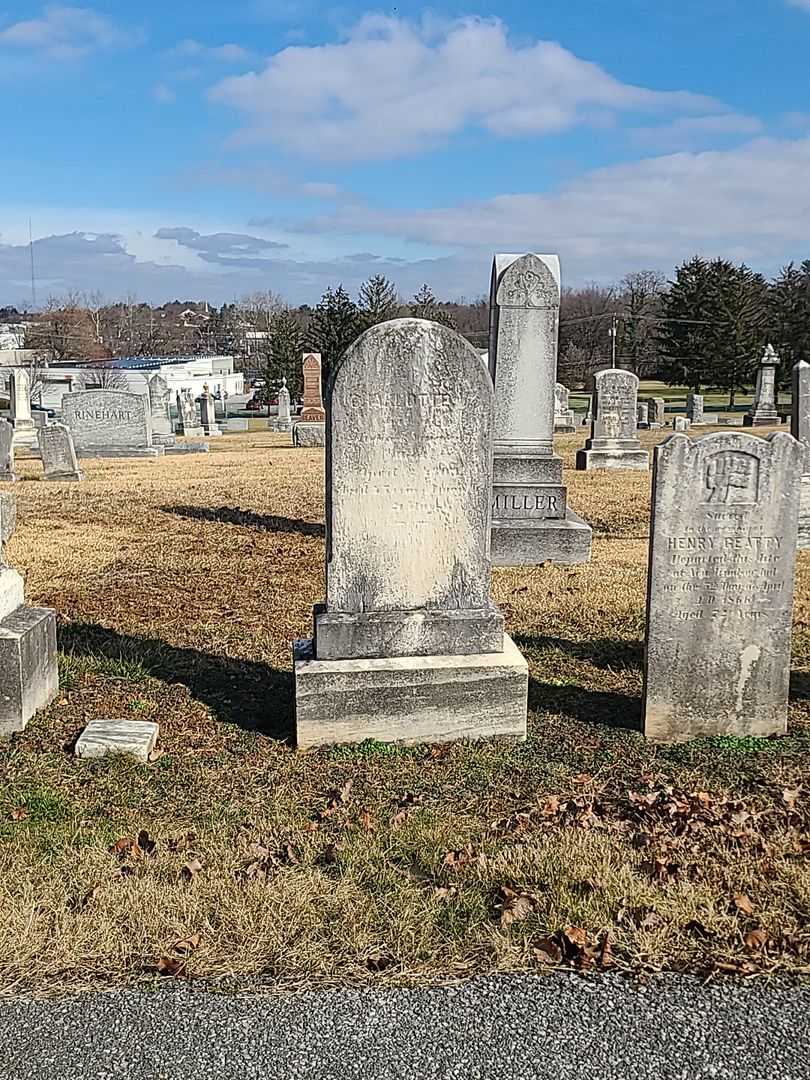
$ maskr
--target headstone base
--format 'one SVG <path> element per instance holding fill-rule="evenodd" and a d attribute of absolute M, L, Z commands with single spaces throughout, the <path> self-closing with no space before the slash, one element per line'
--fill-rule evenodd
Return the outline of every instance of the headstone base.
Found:
<path fill-rule="evenodd" d="M 775 412 L 759 412 L 752 414 L 746 412 L 743 416 L 743 426 L 747 427 L 756 426 L 772 426 L 780 424 L 780 418 L 779 414 Z"/>
<path fill-rule="evenodd" d="M 491 556 L 493 565 L 503 566 L 536 565 L 548 562 L 564 565 L 573 565 L 589 562 L 591 557 L 592 529 L 584 519 L 568 508 L 564 519 L 545 519 L 534 522 L 523 519 L 510 521 L 497 520 L 492 522 L 491 543 Z"/>
<path fill-rule="evenodd" d="M 504 652 L 464 656 L 403 657 L 387 659 L 345 660 L 314 660 L 311 640 L 293 642 L 297 746 L 302 748 L 361 742 L 368 739 L 391 743 L 414 744 L 500 737 L 516 741 L 526 739 L 528 665 L 509 636 L 504 636 Z"/>
<path fill-rule="evenodd" d="M 325 423 L 319 422 L 299 421 L 293 428 L 292 434 L 293 438 L 293 445 L 299 447 L 319 447 L 325 445 Z"/>
<path fill-rule="evenodd" d="M 155 746 L 159 731 L 158 723 L 146 721 L 118 720 L 111 719 L 103 720 L 97 719 L 90 722 L 79 737 L 75 747 L 75 756 L 79 758 L 96 758 L 114 754 L 123 754 L 131 756 L 142 762 L 148 762 L 150 754 Z"/>
<path fill-rule="evenodd" d="M 43 481 L 48 482 L 82 482 L 85 478 L 84 474 L 80 470 L 75 472 L 53 473 L 43 475 Z"/>
<path fill-rule="evenodd" d="M 214 426 L 209 424 L 208 428 L 204 428 L 204 434 L 206 438 L 213 438 L 222 436 L 223 432 L 219 426 L 219 425 Z"/>
<path fill-rule="evenodd" d="M 156 458 L 162 456 L 166 449 L 162 446 L 131 447 L 117 446 L 87 448 L 76 451 L 78 458 Z"/>
<path fill-rule="evenodd" d="M 182 425 L 178 429 L 177 434 L 191 438 L 202 438 L 205 434 L 204 430 L 202 426 L 189 427 L 183 428 Z"/>
<path fill-rule="evenodd" d="M 164 451 L 165 455 L 176 455 L 194 453 L 210 453 L 210 447 L 208 443 L 188 442 L 190 443 L 177 443 L 172 446 L 166 446 Z"/>
<path fill-rule="evenodd" d="M 38 432 L 36 426 L 32 423 L 29 427 L 28 425 L 21 427 L 15 426 L 13 438 L 13 445 L 15 450 L 20 448 L 33 449 L 38 449 Z"/>
<path fill-rule="evenodd" d="M 0 482 L 5 483 L 16 483 L 18 479 L 17 475 L 12 471 L 0 470 Z"/>
<path fill-rule="evenodd" d="M 497 606 L 491 603 L 483 610 L 389 611 L 375 611 L 359 613 L 327 612 L 324 605 L 315 606 L 314 632 L 315 650 L 320 660 L 377 658 L 382 651 L 389 657 L 468 655 L 483 653 L 499 653 L 503 650 L 504 618 Z"/>
<path fill-rule="evenodd" d="M 0 621 L 0 738 L 23 730 L 35 713 L 49 705 L 58 692 L 58 678 L 56 632 L 56 615 L 54 610 L 23 605 Z"/>
<path fill-rule="evenodd" d="M 293 424 L 291 420 L 279 420 L 274 418 L 268 420 L 268 429 L 277 433 L 287 433 L 292 431 Z"/>
<path fill-rule="evenodd" d="M 576 459 L 576 470 L 583 471 L 606 469 L 619 469 L 645 471 L 649 470 L 649 455 L 647 451 L 638 450 L 582 449 L 577 452 Z"/>
<path fill-rule="evenodd" d="M 171 433 L 153 433 L 152 437 L 154 445 L 161 445 L 167 448 L 172 447 L 176 445 L 176 436 Z"/>

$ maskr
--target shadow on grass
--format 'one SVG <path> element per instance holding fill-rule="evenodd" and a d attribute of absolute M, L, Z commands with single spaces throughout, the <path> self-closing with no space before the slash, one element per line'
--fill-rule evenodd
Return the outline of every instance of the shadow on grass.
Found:
<path fill-rule="evenodd" d="M 640 732 L 642 728 L 641 701 L 638 697 L 610 691 L 606 692 L 594 691 L 578 686 L 546 683 L 530 677 L 528 700 L 530 710 L 564 715 L 584 723 Z"/>
<path fill-rule="evenodd" d="M 194 697 L 208 706 L 218 720 L 291 743 L 294 735 L 294 685 L 292 672 L 280 670 L 263 663 L 215 655 L 191 648 L 174 647 L 158 639 L 122 634 L 98 624 L 86 623 L 70 623 L 59 630 L 59 648 L 67 656 L 100 657 L 137 664 L 152 676 L 168 683 L 183 683 Z"/>
<path fill-rule="evenodd" d="M 579 641 L 550 636 L 530 635 L 516 633 L 512 635 L 520 651 L 534 651 L 557 650 L 572 658 L 590 663 L 599 668 L 618 670 L 643 668 L 643 642 L 618 639 L 598 639 Z"/>
<path fill-rule="evenodd" d="M 810 699 L 810 673 L 792 670 L 790 674 L 790 686 L 789 695 L 791 700 L 806 700 Z"/>
<path fill-rule="evenodd" d="M 162 511 L 181 517 L 237 525 L 260 531 L 296 533 L 301 535 L 321 538 L 325 537 L 325 526 L 321 524 L 274 515 L 264 515 L 234 507 L 225 506 L 216 508 L 182 505 L 160 507 Z"/>

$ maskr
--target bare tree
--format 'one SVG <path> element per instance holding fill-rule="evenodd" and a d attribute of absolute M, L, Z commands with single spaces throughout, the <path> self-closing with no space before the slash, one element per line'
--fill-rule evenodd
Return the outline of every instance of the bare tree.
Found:
<path fill-rule="evenodd" d="M 103 362 L 96 362 L 87 366 L 82 375 L 81 384 L 85 390 L 97 389 L 118 390 L 129 390 L 129 383 L 125 375 L 119 370 Z"/>
<path fill-rule="evenodd" d="M 52 360 L 87 359 L 97 354 L 97 344 L 94 339 L 92 322 L 79 293 L 69 293 L 62 297 L 50 297 L 41 313 L 26 331 L 24 347 L 49 356 Z"/>

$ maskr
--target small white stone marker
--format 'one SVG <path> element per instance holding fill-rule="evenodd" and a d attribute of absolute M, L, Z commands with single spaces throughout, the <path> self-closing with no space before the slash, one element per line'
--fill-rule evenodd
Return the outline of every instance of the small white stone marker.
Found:
<path fill-rule="evenodd" d="M 105 719 L 91 721 L 77 741 L 74 755 L 79 758 L 92 758 L 101 757 L 111 754 L 127 754 L 147 763 L 150 754 L 154 748 L 158 737 L 159 727 L 157 723 L 145 721 Z"/>

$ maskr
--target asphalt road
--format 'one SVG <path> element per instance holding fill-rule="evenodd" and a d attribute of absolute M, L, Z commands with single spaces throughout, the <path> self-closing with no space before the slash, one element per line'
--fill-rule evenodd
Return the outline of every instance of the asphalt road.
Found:
<path fill-rule="evenodd" d="M 810 1071 L 810 988 L 775 988 L 760 984 L 739 986 L 726 982 L 704 987 L 686 979 L 667 978 L 643 987 L 610 976 L 590 980 L 562 975 L 543 979 L 529 977 L 489 978 L 450 988 L 415 990 L 346 990 L 279 996 L 213 994 L 190 987 L 87 995 L 60 1001 L 13 1000 L 0 1003 L 0 1077 L 4 1080 L 105 1080 L 109 1078 L 215 1080 L 353 1080 L 547 1080 L 653 1080 L 806 1080 Z"/>

